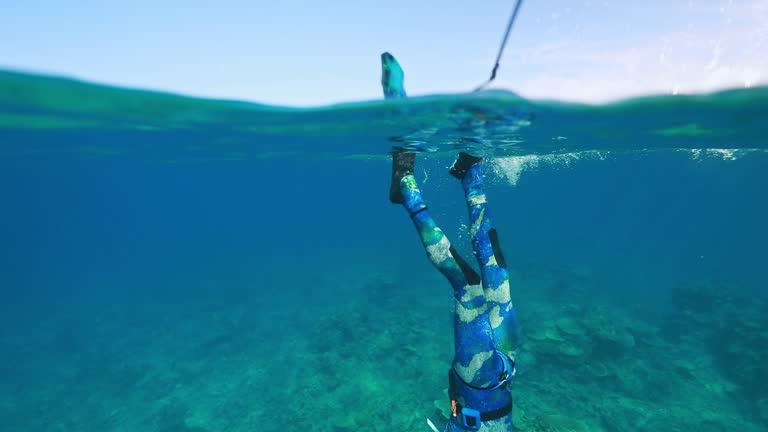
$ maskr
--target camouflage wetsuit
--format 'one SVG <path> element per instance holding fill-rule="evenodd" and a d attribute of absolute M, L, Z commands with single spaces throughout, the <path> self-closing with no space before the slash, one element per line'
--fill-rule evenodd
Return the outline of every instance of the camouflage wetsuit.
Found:
<path fill-rule="evenodd" d="M 466 407 L 497 418 L 480 422 L 474 430 L 487 431 L 512 431 L 512 396 L 508 385 L 504 382 L 512 379 L 501 375 L 514 371 L 514 363 L 510 362 L 514 345 L 518 338 L 518 327 L 514 308 L 511 301 L 509 280 L 506 264 L 499 248 L 497 236 L 487 207 L 479 158 L 475 162 L 452 174 L 461 180 L 468 208 L 473 251 L 481 270 L 480 276 L 456 252 L 443 232 L 431 217 L 412 172 L 403 175 L 399 182 L 400 197 L 392 202 L 402 203 L 412 219 L 430 260 L 452 285 L 455 301 L 454 325 L 455 355 L 449 377 L 454 413 L 446 427 L 446 431 L 467 430 L 460 420 L 461 408 Z M 395 59 L 386 52 L 382 57 L 382 84 L 386 98 L 405 97 L 402 84 L 403 74 Z M 493 416 L 493 412 L 505 414 Z"/>

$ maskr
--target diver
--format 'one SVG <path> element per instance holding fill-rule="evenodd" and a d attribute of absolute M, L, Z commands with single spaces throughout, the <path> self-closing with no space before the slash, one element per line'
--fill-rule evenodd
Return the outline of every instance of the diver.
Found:
<path fill-rule="evenodd" d="M 414 224 L 429 259 L 451 284 L 455 301 L 454 324 L 454 358 L 448 374 L 451 415 L 444 431 L 509 431 L 513 429 L 512 420 L 513 401 L 510 386 L 515 374 L 514 352 L 518 338 L 518 328 L 515 310 L 511 302 L 509 276 L 487 205 L 483 184 L 481 158 L 462 151 L 448 172 L 461 182 L 468 207 L 472 248 L 480 268 L 480 275 L 458 253 L 432 218 L 414 176 L 415 153 L 397 147 L 393 152 L 390 202 L 403 205 Z M 403 71 L 391 54 L 385 53 L 381 55 L 382 67 L 382 86 L 386 98 L 406 97 L 403 85 Z"/>

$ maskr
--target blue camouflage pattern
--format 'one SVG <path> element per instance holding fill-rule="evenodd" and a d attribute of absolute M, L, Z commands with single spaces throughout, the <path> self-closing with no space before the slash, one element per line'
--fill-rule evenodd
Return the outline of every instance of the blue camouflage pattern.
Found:
<path fill-rule="evenodd" d="M 510 293 L 509 273 L 494 253 L 490 234 L 493 229 L 492 220 L 486 204 L 481 167 L 479 163 L 469 168 L 461 181 L 468 208 L 473 251 L 481 270 L 479 283 L 475 281 L 470 282 L 458 262 L 449 240 L 431 216 L 415 178 L 412 174 L 403 176 L 399 185 L 404 200 L 403 204 L 412 220 L 429 259 L 451 284 L 454 296 L 454 357 L 451 368 L 463 382 L 456 386 L 457 402 L 462 405 L 485 413 L 511 404 L 512 396 L 509 385 L 490 391 L 475 391 L 463 383 L 482 388 L 494 386 L 505 369 L 504 363 L 495 352 L 500 351 L 513 358 L 519 338 L 519 329 Z M 389 99 L 406 97 L 403 81 L 404 74 L 397 60 L 390 53 L 383 53 L 381 57 L 382 67 L 382 87 L 385 98 Z M 479 430 L 483 432 L 512 431 L 512 413 L 501 418 L 482 423 Z M 451 417 L 444 431 L 464 431 L 456 417 Z"/>

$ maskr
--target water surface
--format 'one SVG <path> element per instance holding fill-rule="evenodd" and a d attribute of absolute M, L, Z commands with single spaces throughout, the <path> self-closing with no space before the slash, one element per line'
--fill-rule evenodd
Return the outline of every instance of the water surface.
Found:
<path fill-rule="evenodd" d="M 15 431 L 328 431 L 427 430 L 425 418 L 444 423 L 446 376 L 452 353 L 451 288 L 429 264 L 404 210 L 388 203 L 389 153 L 394 145 L 420 151 L 416 174 L 437 221 L 464 255 L 470 255 L 461 188 L 446 171 L 459 149 L 484 155 L 488 194 L 512 276 L 513 295 L 526 334 L 515 391 L 517 429 L 529 431 L 726 430 L 759 431 L 768 420 L 768 392 L 759 383 L 767 379 L 768 307 L 765 298 L 768 275 L 767 134 L 768 88 L 750 88 L 697 96 L 654 96 L 598 106 L 525 100 L 506 92 L 435 96 L 395 102 L 373 101 L 309 109 L 285 108 L 106 87 L 63 79 L 0 71 L 0 293 L 0 422 Z"/>

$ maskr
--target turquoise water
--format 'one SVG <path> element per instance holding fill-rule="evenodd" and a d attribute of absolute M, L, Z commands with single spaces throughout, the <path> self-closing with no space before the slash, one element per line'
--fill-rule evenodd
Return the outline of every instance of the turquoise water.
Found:
<path fill-rule="evenodd" d="M 656 96 L 597 106 L 525 100 L 505 91 L 357 103 L 310 109 L 294 109 L 112 88 L 53 78 L 0 71 L 0 291 L 0 423 L 6 431 L 427 431 L 426 418 L 441 426 L 447 408 L 446 375 L 452 356 L 451 288 L 429 264 L 405 211 L 388 203 L 390 148 L 401 145 L 419 151 L 416 174 L 435 218 L 465 257 L 470 255 L 462 190 L 446 171 L 459 149 L 484 155 L 489 200 L 512 273 L 512 290 L 525 335 L 515 387 L 515 425 L 523 431 L 619 431 L 638 430 L 763 431 L 768 420 L 768 347 L 768 237 L 765 189 L 768 184 L 768 88 L 739 89 L 703 96 Z"/>

